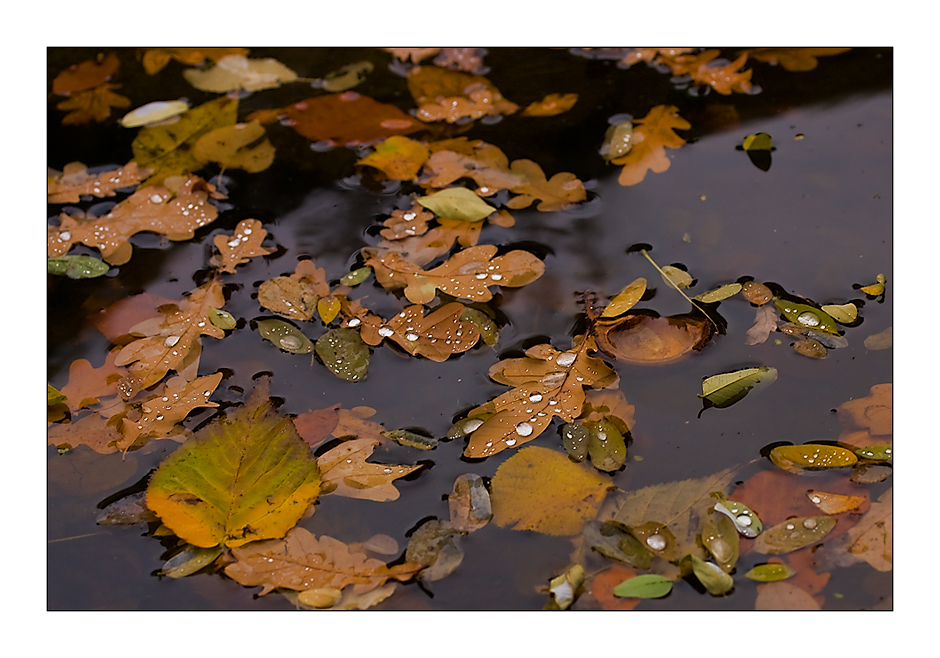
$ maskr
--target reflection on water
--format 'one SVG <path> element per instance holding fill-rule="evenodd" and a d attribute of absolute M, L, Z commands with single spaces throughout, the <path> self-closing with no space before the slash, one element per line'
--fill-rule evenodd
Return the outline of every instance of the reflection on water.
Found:
<path fill-rule="evenodd" d="M 648 243 L 658 264 L 681 263 L 698 281 L 694 295 L 748 275 L 823 304 L 862 297 L 851 285 L 871 283 L 879 272 L 892 282 L 891 91 L 885 53 L 857 53 L 851 66 L 878 70 L 868 79 L 881 88 L 863 90 L 832 63 L 806 75 L 769 71 L 757 96 L 671 97 L 693 124 L 688 145 L 670 152 L 671 168 L 629 188 L 617 184 L 618 167 L 607 165 L 597 152 L 611 116 L 625 111 L 641 117 L 645 108 L 613 82 L 625 73 L 608 62 L 588 61 L 552 50 L 540 65 L 521 54 L 495 49 L 485 59 L 505 97 L 544 96 L 562 80 L 582 97 L 571 113 L 539 123 L 478 125 L 468 135 L 499 145 L 510 157 L 536 160 L 548 175 L 569 170 L 586 182 L 588 202 L 559 212 L 514 211 L 515 227 L 486 226 L 481 242 L 502 245 L 524 241 L 549 246 L 544 276 L 522 289 L 501 289 L 496 298 L 499 312 L 508 319 L 495 349 L 484 346 L 440 364 L 385 348 L 375 350 L 365 382 L 340 382 L 323 367 L 268 345 L 246 323 L 223 340 L 205 342 L 200 373 L 227 369 L 218 399 L 235 402 L 234 387 L 250 390 L 256 372 L 273 371 L 272 394 L 285 400 L 281 411 L 295 414 L 334 405 L 373 407 L 385 428 L 418 427 L 443 438 L 455 418 L 507 389 L 485 375 L 500 356 L 535 336 L 547 336 L 558 350 L 568 349 L 585 290 L 604 300 L 638 277 L 645 276 L 656 293 L 641 305 L 664 316 L 689 312 L 688 303 L 666 285 L 644 257 L 625 252 L 632 243 Z M 661 368 L 612 362 L 637 418 L 625 468 L 614 475 L 614 484 L 623 490 L 703 475 L 760 458 L 760 448 L 776 441 L 836 440 L 842 428 L 831 409 L 892 378 L 892 350 L 867 351 L 862 339 L 892 326 L 891 305 L 867 302 L 862 325 L 845 332 L 850 344 L 819 361 L 799 356 L 784 344 L 745 345 L 745 332 L 754 323 L 754 308 L 737 297 L 719 305 L 728 329 L 703 351 Z M 88 281 L 51 279 L 48 376 L 53 387 L 66 384 L 70 361 L 83 357 L 100 366 L 109 343 L 83 318 L 126 296 L 144 291 L 178 300 L 205 266 L 213 234 L 249 217 L 260 219 L 282 250 L 277 257 L 261 259 L 239 269 L 226 310 L 246 320 L 262 315 L 252 294 L 260 281 L 294 271 L 298 256 L 309 255 L 335 280 L 356 263 L 356 251 L 379 240 L 370 230 L 399 206 L 399 190 L 368 191 L 355 183 L 353 149 L 313 152 L 293 136 L 270 171 L 251 176 L 231 172 L 231 210 L 193 240 L 156 249 L 139 246 L 117 277 Z M 291 604 L 275 594 L 252 600 L 251 591 L 217 575 L 159 580 L 151 575 L 162 563 L 163 545 L 138 527 L 95 526 L 98 502 L 139 479 L 178 446 L 173 441 L 153 441 L 140 452 L 102 456 L 82 447 L 64 456 L 49 452 L 49 540 L 49 548 L 49 607 L 128 609 L 289 609 Z M 423 589 L 405 584 L 380 609 L 538 609 L 546 598 L 536 589 L 568 567 L 571 540 L 503 529 L 492 524 L 462 539 L 465 560 L 454 574 Z M 479 462 L 460 458 L 466 441 L 458 438 L 419 456 L 431 462 L 416 479 L 396 482 L 402 497 L 390 504 L 329 497 L 302 526 L 352 543 L 382 532 L 400 541 L 426 517 L 448 518 L 447 496 L 457 475 L 472 472 L 489 479 L 512 450 Z M 702 411 L 701 380 L 710 375 L 758 365 L 776 366 L 780 374 L 774 385 L 729 408 Z M 873 607 L 891 591 L 890 577 L 856 566 L 832 574 L 843 599 L 827 598 L 827 607 Z M 127 161 L 127 143 L 50 139 L 50 165 Z M 751 609 L 756 585 L 738 576 L 733 597 L 715 598 L 678 586 L 657 608 Z M 763 172 L 736 145 L 756 131 L 773 137 L 772 167 Z M 397 300 L 369 282 L 363 289 L 364 302 L 384 317 L 400 308 Z M 414 464 L 414 451 L 395 446 L 377 460 Z M 558 448 L 561 439 L 553 426 L 532 444 Z M 391 73 L 376 70 L 375 93 L 399 82 Z M 765 460 L 743 466 L 739 479 L 770 467 Z M 819 84 L 794 87 L 798 75 L 812 76 Z M 211 417 L 206 409 L 192 418 L 191 427 Z M 738 563 L 739 575 L 752 566 L 753 555 Z M 870 488 L 874 500 L 891 482 Z M 818 476 L 812 486 L 823 490 L 826 476 Z M 343 63 L 365 58 L 356 50 Z"/>

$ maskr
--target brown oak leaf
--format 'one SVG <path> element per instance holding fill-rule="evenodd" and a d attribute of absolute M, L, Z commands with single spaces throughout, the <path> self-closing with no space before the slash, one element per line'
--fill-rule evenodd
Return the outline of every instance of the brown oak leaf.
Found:
<path fill-rule="evenodd" d="M 420 469 L 421 465 L 412 466 L 372 463 L 366 461 L 380 441 L 370 438 L 358 438 L 345 441 L 322 455 L 317 460 L 322 478 L 322 493 L 381 502 L 399 499 L 399 490 L 391 483 L 396 479 Z"/>
<path fill-rule="evenodd" d="M 118 426 L 120 421 L 119 417 L 108 418 L 99 412 L 91 412 L 69 423 L 57 423 L 49 427 L 47 434 L 48 444 L 56 447 L 60 450 L 72 449 L 80 445 L 86 445 L 96 452 L 102 454 L 108 454 L 118 452 L 122 449 L 118 446 L 124 438 Z"/>
<path fill-rule="evenodd" d="M 469 141 L 464 137 L 430 143 L 428 148 L 433 152 L 425 165 L 421 185 L 435 189 L 447 187 L 460 178 L 471 178 L 478 186 L 477 193 L 483 196 L 489 196 L 501 189 L 509 189 L 525 184 L 526 180 L 517 173 L 510 170 L 508 157 L 499 148 L 480 140 Z"/>
<path fill-rule="evenodd" d="M 66 203 L 78 203 L 83 195 L 90 195 L 96 197 L 114 197 L 116 189 L 137 185 L 153 172 L 149 169 L 139 169 L 136 162 L 132 161 L 123 167 L 98 173 L 93 175 L 88 173 L 86 165 L 80 162 L 73 162 L 65 165 L 62 172 L 48 177 L 48 202 L 57 204 Z"/>
<path fill-rule="evenodd" d="M 167 178 L 165 185 L 140 188 L 132 195 L 112 208 L 108 213 L 94 219 L 84 219 L 61 213 L 59 226 L 48 226 L 48 254 L 50 258 L 65 255 L 74 244 L 81 243 L 99 250 L 104 260 L 113 266 L 126 263 L 132 255 L 131 236 L 143 231 L 159 233 L 174 241 L 192 239 L 195 230 L 215 220 L 219 212 L 208 200 L 209 196 L 218 196 L 213 186 L 193 174 L 187 178 Z"/>
<path fill-rule="evenodd" d="M 774 65 L 778 64 L 788 71 L 795 72 L 803 72 L 815 69 L 818 64 L 818 57 L 835 55 L 847 52 L 851 48 L 756 48 L 744 51 L 749 58 Z"/>
<path fill-rule="evenodd" d="M 97 403 L 102 398 L 117 394 L 119 382 L 126 376 L 127 372 L 125 368 L 114 365 L 120 349 L 113 349 L 108 354 L 103 365 L 95 369 L 88 360 L 82 359 L 75 360 L 70 365 L 68 383 L 62 387 L 61 393 L 67 397 L 66 404 L 73 413 L 84 407 Z"/>
<path fill-rule="evenodd" d="M 106 55 L 71 66 L 59 73 L 53 81 L 52 86 L 53 93 L 61 95 L 68 95 L 96 88 L 109 80 L 116 73 L 120 66 L 120 61 L 115 53 L 111 52 Z"/>
<path fill-rule="evenodd" d="M 176 304 L 159 307 L 164 316 L 143 321 L 131 329 L 131 334 L 140 337 L 123 347 L 115 362 L 116 366 L 128 365 L 128 375 L 119 386 L 125 399 L 130 399 L 138 392 L 158 382 L 172 369 L 189 380 L 195 379 L 201 348 L 200 336 L 206 335 L 218 338 L 224 337 L 224 331 L 212 324 L 208 316 L 210 308 L 221 308 L 225 301 L 222 292 L 222 284 L 216 278 L 193 290 L 182 300 Z"/>
<path fill-rule="evenodd" d="M 624 186 L 635 185 L 645 178 L 647 171 L 662 173 L 668 169 L 671 164 L 665 153 L 665 148 L 680 148 L 686 141 L 674 133 L 675 129 L 684 130 L 691 128 L 691 124 L 679 115 L 677 106 L 660 105 L 651 109 L 645 117 L 634 120 L 633 145 L 630 151 L 622 157 L 611 160 L 612 164 L 624 166 L 617 181 Z"/>
<path fill-rule="evenodd" d="M 374 315 L 363 317 L 360 334 L 364 342 L 370 345 L 378 345 L 387 337 L 412 355 L 422 355 L 433 361 L 442 362 L 454 354 L 459 354 L 472 348 L 480 340 L 480 332 L 474 323 L 460 321 L 461 316 L 466 308 L 463 304 L 452 302 L 441 306 L 424 316 L 424 307 L 419 304 L 408 307 L 387 322 Z"/>
<path fill-rule="evenodd" d="M 559 172 L 547 180 L 540 166 L 531 160 L 522 159 L 513 161 L 510 170 L 524 182 L 511 188 L 512 193 L 518 194 L 506 203 L 507 208 L 515 209 L 526 208 L 536 200 L 540 200 L 536 210 L 547 212 L 563 209 L 586 199 L 586 193 L 583 183 L 570 172 Z"/>
<path fill-rule="evenodd" d="M 417 118 L 425 122 L 445 121 L 453 124 L 464 117 L 475 119 L 489 115 L 508 115 L 517 111 L 519 106 L 505 99 L 496 87 L 485 78 L 478 75 L 431 66 L 416 66 L 408 72 L 408 88 L 418 107 L 416 114 Z"/>
<path fill-rule="evenodd" d="M 258 301 L 265 308 L 285 317 L 306 321 L 311 320 L 316 313 L 318 300 L 331 292 L 323 268 L 318 268 L 312 260 L 307 259 L 298 262 L 293 275 L 282 276 L 262 282 L 258 290 Z"/>
<path fill-rule="evenodd" d="M 131 103 L 130 99 L 112 91 L 121 85 L 106 83 L 92 89 L 75 93 L 67 99 L 57 104 L 57 109 L 70 112 L 62 120 L 63 125 L 79 125 L 93 122 L 101 123 L 108 119 L 112 107 L 129 107 Z"/>
<path fill-rule="evenodd" d="M 434 299 L 437 290 L 452 296 L 478 302 L 489 301 L 493 295 L 488 286 L 520 287 L 537 279 L 544 273 L 545 264 L 539 259 L 527 251 L 515 250 L 496 257 L 498 249 L 495 245 L 478 245 L 460 251 L 443 264 L 426 272 L 394 251 L 382 253 L 375 249 L 369 248 L 361 250 L 367 265 L 373 266 L 379 284 L 388 289 L 404 288 L 405 297 L 414 304 L 425 304 Z"/>
<path fill-rule="evenodd" d="M 581 338 L 571 350 L 561 352 L 546 343 L 527 349 L 525 357 L 506 359 L 490 367 L 489 378 L 515 388 L 468 412 L 468 418 L 486 418 L 471 436 L 463 455 L 473 458 L 487 457 L 512 447 L 518 447 L 538 437 L 549 425 L 556 414 L 568 423 L 580 416 L 585 399 L 584 387 L 605 388 L 617 381 L 617 374 L 600 359 L 589 355 L 596 347 L 593 338 Z"/>
<path fill-rule="evenodd" d="M 685 53 L 677 54 L 666 54 L 661 51 L 655 62 L 668 65 L 675 76 L 687 75 L 697 84 L 710 86 L 722 95 L 729 95 L 733 92 L 748 93 L 754 88 L 750 81 L 753 71 L 749 69 L 742 71 L 738 70 L 746 63 L 748 56 L 746 51 L 734 60 L 724 65 L 716 65 L 714 61 L 718 58 L 719 50 L 715 49 L 709 49 L 700 53 L 694 54 Z"/>
<path fill-rule="evenodd" d="M 198 65 L 208 60 L 215 62 L 223 57 L 234 54 L 247 56 L 250 50 L 242 48 L 212 47 L 210 48 L 154 48 L 146 50 L 142 56 L 142 63 L 146 72 L 151 75 L 160 71 L 173 59 L 183 64 L 190 65 Z"/>
<path fill-rule="evenodd" d="M 423 565 L 407 562 L 390 567 L 380 560 L 368 557 L 364 551 L 352 551 L 346 544 L 323 534 L 318 538 L 304 528 L 294 527 L 283 539 L 265 540 L 230 549 L 237 562 L 225 567 L 225 574 L 245 586 L 264 586 L 259 596 L 280 588 L 302 591 L 327 588 L 341 589 L 351 584 L 353 592 L 360 594 L 375 589 L 390 579 L 408 581 L 422 569 Z"/>
<path fill-rule="evenodd" d="M 213 240 L 215 247 L 219 250 L 219 254 L 212 257 L 210 263 L 220 268 L 220 272 L 227 273 L 234 273 L 237 265 L 247 263 L 251 257 L 267 255 L 273 253 L 273 249 L 264 248 L 261 245 L 267 234 L 260 221 L 253 219 L 247 219 L 239 222 L 233 235 L 216 235 Z"/>

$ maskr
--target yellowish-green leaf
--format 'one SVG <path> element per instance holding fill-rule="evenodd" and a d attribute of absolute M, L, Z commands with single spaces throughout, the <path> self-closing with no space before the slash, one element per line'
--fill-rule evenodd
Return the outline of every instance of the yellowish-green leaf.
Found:
<path fill-rule="evenodd" d="M 679 289 L 690 286 L 694 280 L 692 276 L 686 271 L 674 266 L 667 265 L 660 268 L 665 282 Z"/>
<path fill-rule="evenodd" d="M 753 547 L 756 552 L 767 554 L 779 554 L 788 553 L 816 543 L 832 531 L 838 519 L 830 516 L 810 516 L 791 518 L 766 530 L 756 538 Z"/>
<path fill-rule="evenodd" d="M 179 115 L 185 112 L 189 109 L 189 104 L 185 101 L 156 101 L 137 108 L 126 115 L 120 121 L 121 125 L 127 128 L 137 127 L 162 121 L 171 117 Z"/>
<path fill-rule="evenodd" d="M 47 404 L 50 406 L 66 401 L 67 397 L 59 392 L 57 389 L 47 384 L 48 390 L 48 400 Z"/>
<path fill-rule="evenodd" d="M 201 163 L 216 162 L 224 169 L 241 169 L 251 173 L 257 173 L 270 167 L 275 158 L 275 148 L 268 139 L 258 142 L 264 135 L 265 130 L 258 120 L 247 123 L 239 123 L 214 129 L 200 137 L 193 146 L 193 156 Z"/>
<path fill-rule="evenodd" d="M 573 535 L 579 532 L 584 522 L 596 514 L 611 483 L 609 479 L 598 474 L 593 468 L 572 462 L 564 453 L 541 447 L 532 446 L 523 449 L 508 459 L 500 466 L 492 480 L 492 504 L 495 523 L 501 527 L 510 527 L 517 530 L 530 530 L 551 535 Z"/>
<path fill-rule="evenodd" d="M 694 555 L 688 555 L 683 560 L 684 570 L 689 568 L 706 590 L 714 596 L 724 595 L 733 588 L 733 579 L 717 565 L 711 562 L 708 562 Z"/>
<path fill-rule="evenodd" d="M 232 547 L 259 540 L 282 537 L 301 517 L 320 491 L 320 471 L 308 447 L 296 432 L 291 418 L 279 416 L 273 411 L 266 382 L 258 385 L 247 403 L 234 412 L 218 418 L 197 433 L 162 463 L 150 479 L 147 491 L 147 506 L 180 538 L 195 546 L 209 547 L 221 544 Z"/>
<path fill-rule="evenodd" d="M 772 140 L 770 135 L 766 133 L 761 132 L 749 135 L 744 139 L 742 147 L 746 151 L 768 151 L 773 149 Z"/>
<path fill-rule="evenodd" d="M 279 319 L 264 319 L 257 322 L 258 332 L 266 339 L 285 351 L 297 354 L 306 354 L 314 349 L 314 345 L 297 327 L 290 323 Z"/>
<path fill-rule="evenodd" d="M 467 188 L 459 187 L 445 189 L 432 195 L 415 198 L 417 202 L 440 217 L 459 219 L 467 221 L 480 221 L 497 210 L 485 202 L 478 195 Z"/>
<path fill-rule="evenodd" d="M 296 81 L 298 77 L 294 71 L 272 58 L 260 59 L 249 59 L 243 55 L 233 54 L 218 59 L 214 67 L 207 69 L 185 69 L 182 76 L 196 89 L 213 93 L 224 93 L 238 89 L 249 91 L 255 91 L 280 87 L 283 83 Z"/>
<path fill-rule="evenodd" d="M 335 71 L 328 73 L 323 79 L 322 88 L 329 92 L 341 92 L 355 87 L 365 80 L 366 76 L 374 70 L 374 65 L 369 61 L 365 60 L 346 65 Z"/>
<path fill-rule="evenodd" d="M 884 274 L 880 273 L 876 277 L 876 283 L 861 287 L 861 291 L 871 296 L 879 296 L 884 294 L 886 279 Z"/>
<path fill-rule="evenodd" d="M 779 467 L 790 472 L 798 473 L 805 469 L 840 468 L 854 465 L 858 461 L 858 457 L 852 451 L 836 446 L 817 444 L 778 446 L 771 451 L 769 456 L 772 462 Z"/>
<path fill-rule="evenodd" d="M 352 287 L 359 285 L 367 279 L 372 272 L 372 267 L 363 267 L 352 271 L 343 276 L 340 281 L 341 285 Z"/>
<path fill-rule="evenodd" d="M 729 406 L 742 398 L 751 390 L 768 385 L 776 380 L 777 372 L 776 368 L 763 366 L 756 368 L 749 368 L 727 373 L 723 373 L 706 378 L 702 384 L 703 392 L 699 396 L 719 408 Z"/>
<path fill-rule="evenodd" d="M 823 311 L 815 307 L 779 298 L 774 298 L 774 304 L 789 321 L 806 328 L 817 329 L 833 334 L 838 334 L 838 329 L 833 318 Z"/>
<path fill-rule="evenodd" d="M 376 145 L 374 152 L 356 162 L 357 165 L 371 166 L 385 173 L 388 178 L 399 180 L 411 180 L 415 178 L 430 155 L 428 148 L 421 142 L 399 135 L 393 135 Z M 488 207 L 487 215 L 495 209 Z M 477 195 L 465 189 L 478 200 Z M 439 204 L 444 199 L 438 199 Z M 465 188 L 451 188 L 456 190 Z M 456 217 L 458 215 L 445 215 Z M 427 199 L 431 197 L 421 197 Z"/>
<path fill-rule="evenodd" d="M 760 582 L 773 582 L 787 579 L 796 574 L 796 571 L 787 565 L 779 563 L 765 563 L 767 564 L 758 565 L 749 570 L 744 576 L 748 578 Z"/>
<path fill-rule="evenodd" d="M 837 322 L 844 324 L 851 324 L 858 318 L 858 309 L 853 303 L 849 303 L 838 305 L 824 305 L 820 308 L 833 318 Z"/>
<path fill-rule="evenodd" d="M 613 590 L 614 595 L 620 597 L 626 597 L 646 599 L 653 598 L 660 598 L 672 591 L 673 581 L 663 576 L 656 574 L 643 574 L 629 579 L 619 584 Z"/>
<path fill-rule="evenodd" d="M 615 296 L 611 300 L 602 312 L 600 318 L 607 318 L 620 316 L 638 303 L 646 291 L 647 283 L 646 278 L 640 277 L 635 280 L 626 286 Z"/>
<path fill-rule="evenodd" d="M 227 311 L 211 307 L 209 307 L 207 315 L 210 321 L 213 325 L 224 330 L 229 330 L 234 329 L 237 324 L 237 320 Z"/>
<path fill-rule="evenodd" d="M 736 282 L 721 286 L 713 290 L 698 295 L 693 299 L 707 303 L 713 303 L 718 302 L 733 296 L 742 290 L 742 284 Z"/>

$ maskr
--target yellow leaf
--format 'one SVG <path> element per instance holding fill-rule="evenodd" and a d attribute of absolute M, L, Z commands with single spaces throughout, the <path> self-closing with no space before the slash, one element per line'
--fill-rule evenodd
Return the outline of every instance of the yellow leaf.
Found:
<path fill-rule="evenodd" d="M 249 91 L 277 88 L 283 83 L 296 81 L 298 77 L 294 71 L 272 58 L 250 60 L 243 55 L 233 54 L 220 58 L 214 67 L 207 70 L 187 69 L 183 71 L 184 78 L 197 89 L 214 93 L 224 93 L 237 89 Z"/>
<path fill-rule="evenodd" d="M 842 324 L 851 324 L 858 318 L 858 309 L 852 302 L 840 305 L 825 305 L 821 306 L 821 310 L 830 315 L 833 319 Z"/>
<path fill-rule="evenodd" d="M 823 492 L 811 489 L 807 491 L 807 495 L 811 502 L 826 514 L 837 514 L 857 509 L 868 500 L 868 496 L 854 496 Z"/>
<path fill-rule="evenodd" d="M 771 135 L 763 132 L 748 135 L 744 140 L 742 146 L 745 151 L 768 151 L 773 150 Z"/>
<path fill-rule="evenodd" d="M 193 145 L 193 156 L 202 163 L 215 162 L 225 169 L 235 168 L 244 170 L 250 173 L 255 173 L 265 170 L 274 162 L 275 149 L 268 139 L 253 145 L 266 133 L 262 125 L 256 120 L 248 123 L 240 123 L 215 129 L 201 136 Z"/>
<path fill-rule="evenodd" d="M 543 99 L 531 103 L 522 113 L 523 116 L 554 116 L 569 111 L 578 100 L 578 94 L 574 93 L 562 94 L 554 93 L 546 95 Z"/>
<path fill-rule="evenodd" d="M 871 296 L 879 296 L 884 294 L 886 279 L 883 273 L 879 273 L 876 277 L 876 283 L 861 287 L 861 291 Z"/>
<path fill-rule="evenodd" d="M 647 280 L 641 276 L 626 286 L 613 298 L 600 315 L 601 318 L 617 317 L 629 310 L 638 302 L 646 292 Z"/>
<path fill-rule="evenodd" d="M 545 448 L 533 446 L 519 451 L 500 466 L 492 480 L 492 504 L 495 523 L 502 527 L 510 527 L 517 530 L 530 530 L 556 536 L 577 534 L 585 521 L 595 516 L 611 483 L 610 479 L 597 473 L 593 468 L 572 462 L 564 453 Z"/>
<path fill-rule="evenodd" d="M 854 465 L 858 460 L 857 456 L 852 452 L 840 447 L 821 444 L 804 444 L 798 445 L 778 446 L 771 451 L 769 456 L 772 462 L 779 467 L 790 472 L 799 473 L 804 469 L 837 468 Z"/>
<path fill-rule="evenodd" d="M 320 298 L 317 302 L 317 309 L 323 323 L 327 325 L 337 316 L 341 308 L 341 301 L 336 297 L 331 295 L 331 296 Z"/>
<path fill-rule="evenodd" d="M 356 162 L 357 165 L 371 166 L 382 171 L 389 179 L 404 180 L 410 180 L 414 179 L 429 156 L 429 149 L 422 143 L 400 135 L 393 135 L 376 145 L 374 152 Z"/>

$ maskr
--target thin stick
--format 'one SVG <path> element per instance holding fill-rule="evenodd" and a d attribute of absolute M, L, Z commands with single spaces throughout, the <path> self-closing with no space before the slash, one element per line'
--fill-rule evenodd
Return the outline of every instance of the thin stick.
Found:
<path fill-rule="evenodd" d="M 106 534 L 103 532 L 96 532 L 87 534 L 68 537 L 56 539 L 48 540 L 47 544 L 62 542 L 76 539 L 85 538 L 97 535 Z"/>
<path fill-rule="evenodd" d="M 693 306 L 702 312 L 709 321 L 714 325 L 716 329 L 720 331 L 717 323 L 707 314 L 703 308 L 685 294 L 672 280 L 653 260 L 649 255 L 645 249 L 641 249 L 640 251 L 653 266 L 659 271 L 663 278 Z"/>

